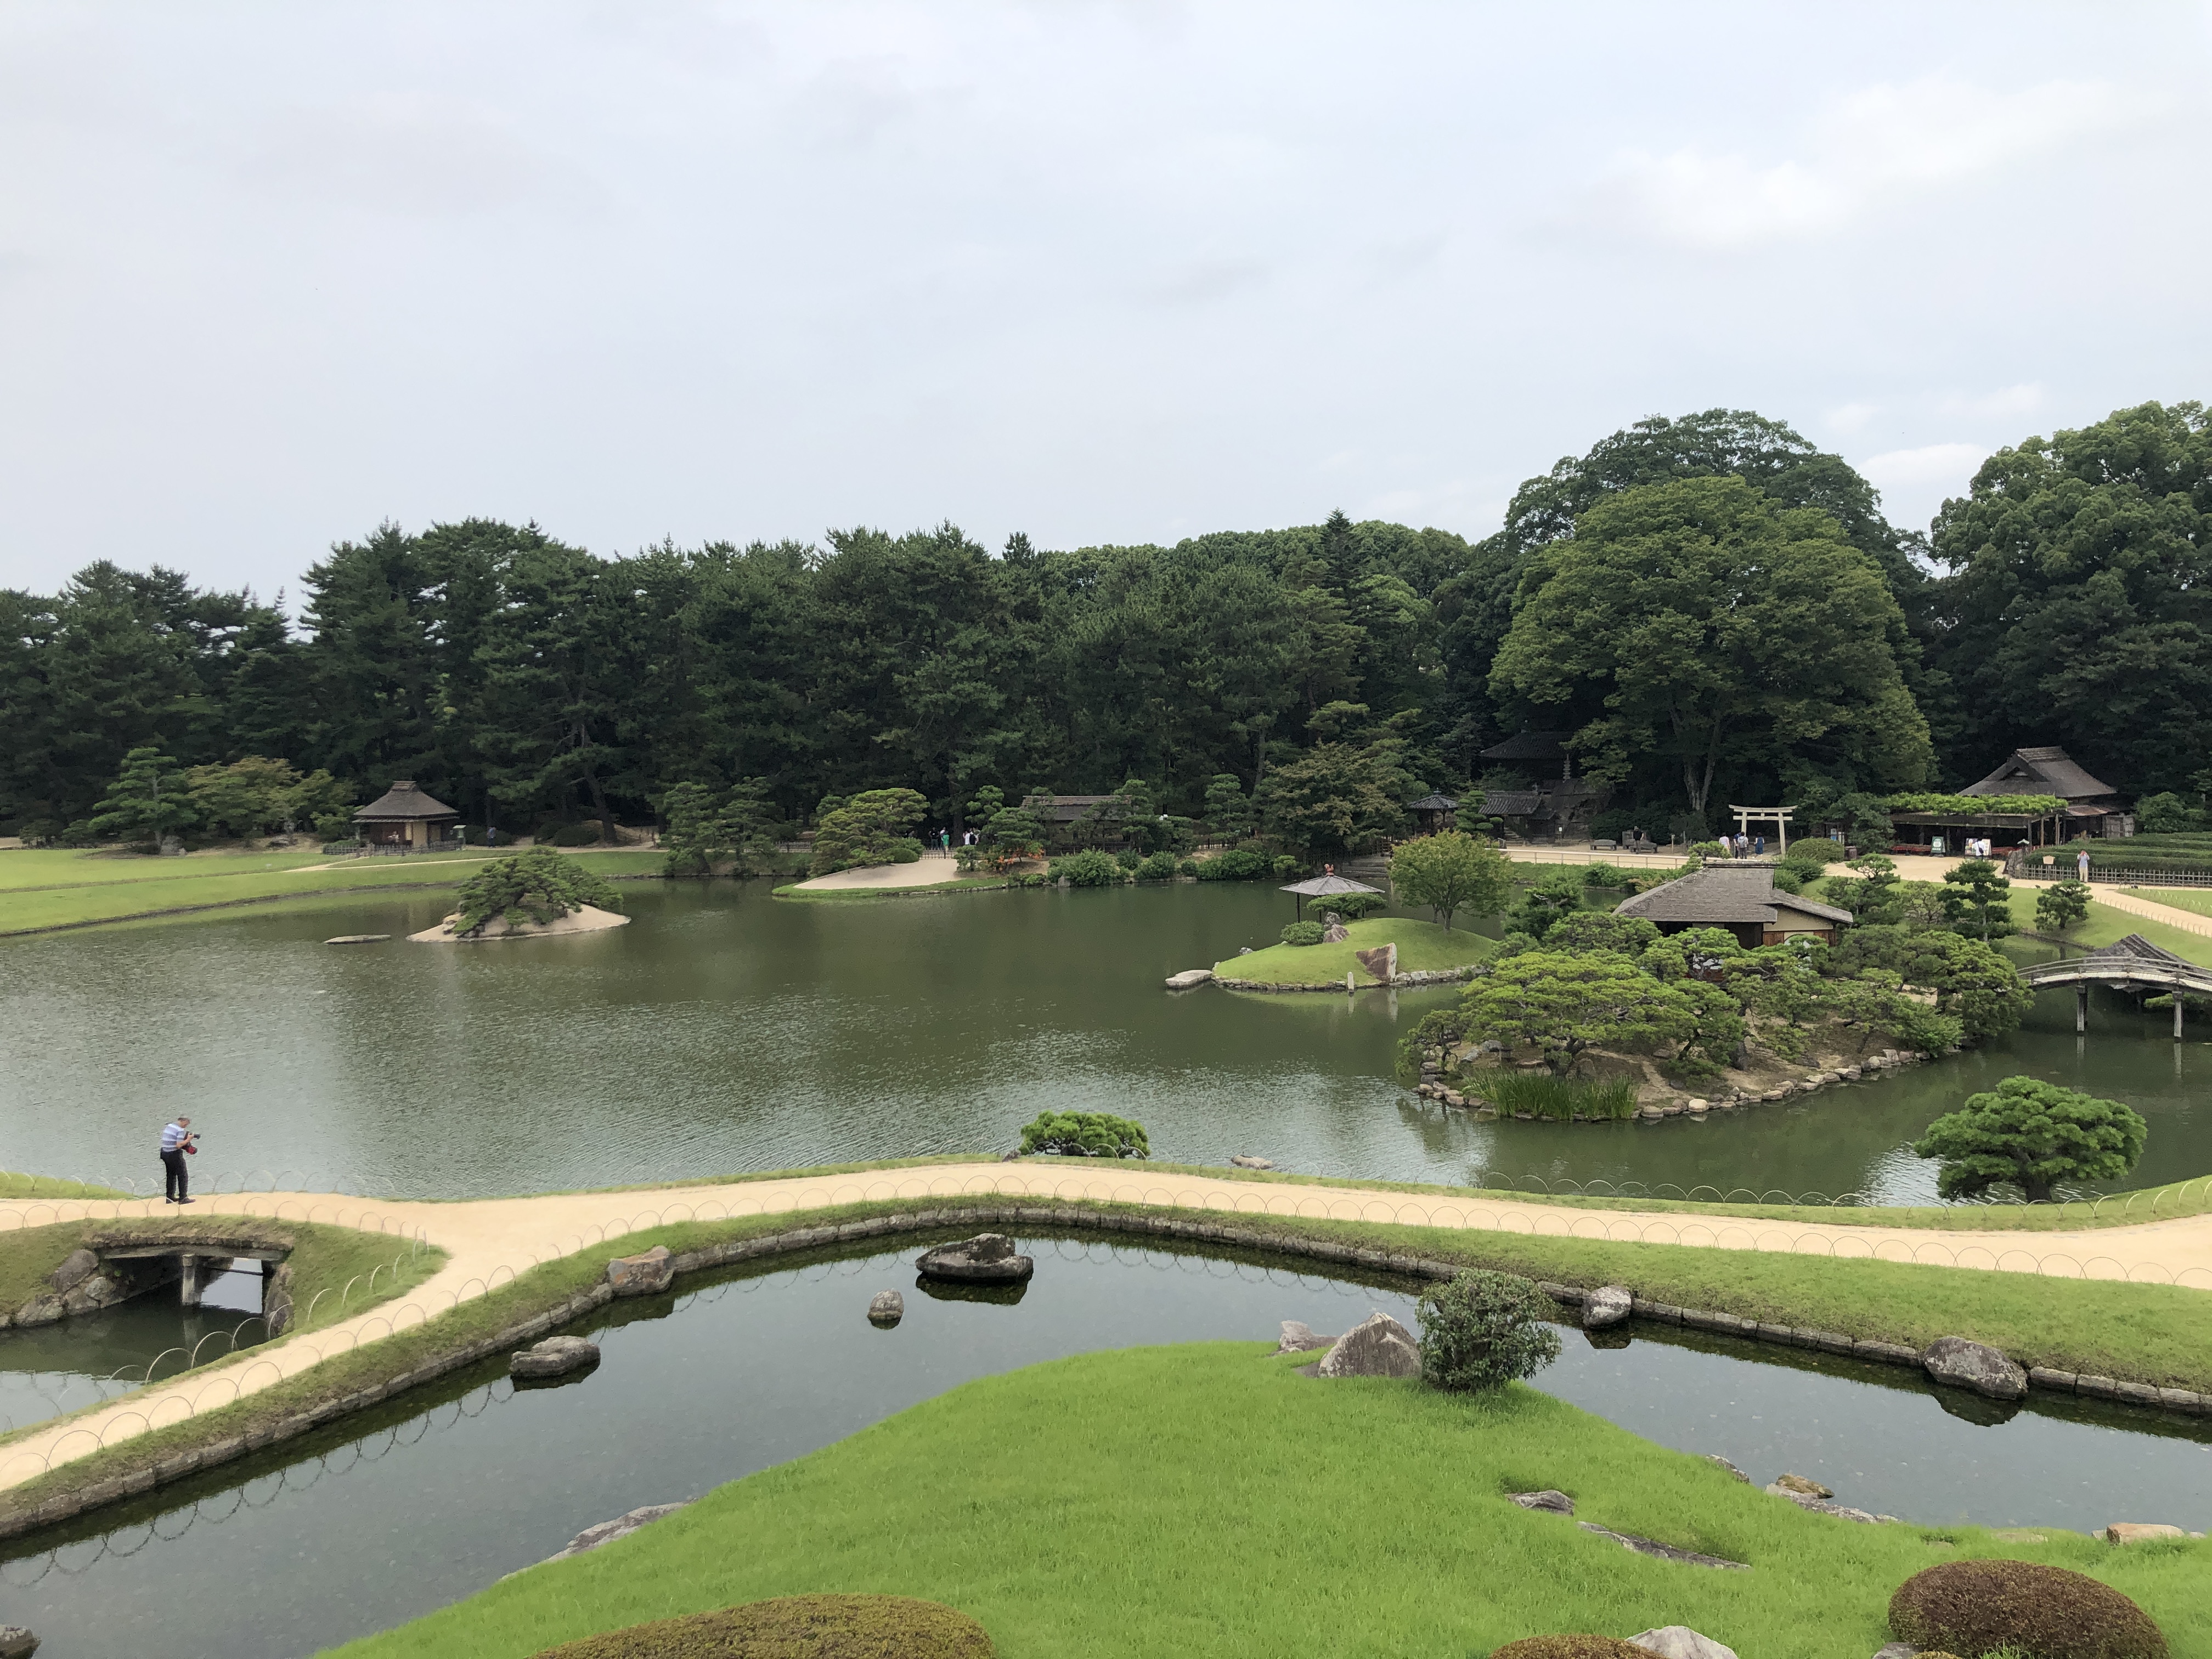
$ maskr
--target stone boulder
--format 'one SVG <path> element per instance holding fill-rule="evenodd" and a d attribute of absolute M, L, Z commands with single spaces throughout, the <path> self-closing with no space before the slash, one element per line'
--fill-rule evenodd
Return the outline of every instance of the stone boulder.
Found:
<path fill-rule="evenodd" d="M 1016 1253 L 1012 1240 L 1002 1235 L 988 1233 L 930 1249 L 915 1260 L 918 1272 L 926 1276 L 975 1282 L 1000 1283 L 1028 1279 L 1034 1272 L 1034 1258 Z"/>
<path fill-rule="evenodd" d="M 638 1255 L 611 1260 L 606 1267 L 606 1279 L 617 1297 L 629 1297 L 656 1294 L 666 1290 L 673 1280 L 674 1269 L 666 1247 L 656 1246 L 650 1250 Z"/>
<path fill-rule="evenodd" d="M 1338 944 L 1348 942 L 1350 937 L 1348 928 L 1340 921 L 1333 920 L 1325 927 L 1322 942 L 1325 944 Z"/>
<path fill-rule="evenodd" d="M 1581 1322 L 1583 1329 L 1600 1329 L 1618 1324 L 1628 1319 L 1632 1312 L 1632 1295 L 1626 1286 L 1607 1285 L 1589 1292 L 1583 1304 Z"/>
<path fill-rule="evenodd" d="M 895 1290 L 884 1290 L 874 1294 L 869 1304 L 867 1316 L 872 1324 L 888 1328 L 899 1323 L 903 1316 L 903 1299 L 900 1292 Z"/>
<path fill-rule="evenodd" d="M 1648 1631 L 1627 1638 L 1630 1643 L 1668 1659 L 1738 1659 L 1733 1650 L 1686 1626 L 1673 1626 Z"/>
<path fill-rule="evenodd" d="M 1780 1495 L 1831 1500 L 1835 1495 L 1832 1490 L 1818 1482 L 1796 1474 L 1785 1473 L 1780 1476 L 1768 1487 L 1769 1491 Z"/>
<path fill-rule="evenodd" d="M 2110 1524 L 2101 1534 L 2107 1542 L 2115 1545 L 2124 1545 L 2159 1539 L 2183 1537 L 2187 1535 L 2180 1527 L 2159 1523 L 2122 1523 Z"/>
<path fill-rule="evenodd" d="M 1376 981 L 1386 984 L 1390 983 L 1397 975 L 1397 946 L 1392 943 L 1368 950 L 1355 951 L 1354 955 L 1360 966 Z"/>
<path fill-rule="evenodd" d="M 560 1376 L 594 1366 L 600 1362 L 601 1352 L 597 1344 L 574 1335 L 556 1335 L 510 1355 L 509 1376 L 523 1379 L 539 1379 Z"/>
<path fill-rule="evenodd" d="M 1240 1153 L 1231 1157 L 1230 1162 L 1232 1165 L 1243 1168 L 1264 1170 L 1271 1170 L 1275 1167 L 1270 1159 L 1261 1157 Z"/>
<path fill-rule="evenodd" d="M 1540 1491 L 1508 1494 L 1510 1501 L 1527 1510 L 1571 1516 L 1575 1512 L 1574 1500 L 1566 1494 L 1555 1489 L 1545 1489 Z"/>
<path fill-rule="evenodd" d="M 1339 1338 L 1316 1367 L 1315 1375 L 1332 1378 L 1359 1376 L 1418 1377 L 1421 1370 L 1421 1358 L 1416 1340 L 1400 1322 L 1377 1311 Z"/>
<path fill-rule="evenodd" d="M 29 1629 L 18 1626 L 0 1626 L 0 1659 L 30 1659 L 40 1647 L 40 1638 Z"/>
<path fill-rule="evenodd" d="M 99 1258 L 90 1250 L 82 1247 L 71 1252 L 49 1276 L 49 1282 L 56 1291 L 66 1294 L 99 1269 Z"/>
<path fill-rule="evenodd" d="M 1987 1398 L 2015 1401 L 2024 1396 L 2028 1387 L 2026 1370 L 1996 1349 L 1959 1337 L 1943 1337 L 1934 1341 L 1922 1352 L 1921 1362 L 1930 1378 L 1941 1384 L 1970 1389 Z"/>
<path fill-rule="evenodd" d="M 1327 1350 L 1335 1342 L 1335 1338 L 1317 1334 L 1301 1321 L 1282 1321 L 1277 1354 Z"/>
<path fill-rule="evenodd" d="M 1194 969 L 1177 973 L 1166 978 L 1165 983 L 1168 988 L 1179 989 L 1194 988 L 1212 981 L 1214 975 L 1210 969 Z"/>
<path fill-rule="evenodd" d="M 1719 1455 L 1708 1454 L 1704 1455 L 1704 1460 L 1723 1469 L 1736 1480 L 1747 1484 L 1750 1484 L 1750 1477 L 1730 1460 Z"/>

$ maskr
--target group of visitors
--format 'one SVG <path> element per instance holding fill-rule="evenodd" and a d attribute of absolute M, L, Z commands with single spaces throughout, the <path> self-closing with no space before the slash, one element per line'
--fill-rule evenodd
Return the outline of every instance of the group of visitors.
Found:
<path fill-rule="evenodd" d="M 949 829 L 942 829 L 936 834 L 941 852 L 950 857 L 952 843 L 952 836 Z M 971 828 L 962 834 L 961 845 L 965 848 L 971 848 L 980 844 L 980 833 Z"/>
<path fill-rule="evenodd" d="M 1738 833 L 1734 835 L 1723 834 L 1720 838 L 1721 845 L 1730 858 L 1737 858 L 1765 856 L 1765 839 L 1763 834 L 1754 836 Z"/>

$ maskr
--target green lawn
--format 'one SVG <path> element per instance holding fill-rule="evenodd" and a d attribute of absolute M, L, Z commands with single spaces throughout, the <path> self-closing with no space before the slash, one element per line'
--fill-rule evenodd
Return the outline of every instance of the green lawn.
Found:
<path fill-rule="evenodd" d="M 1995 1555 L 2039 1560 L 2094 1574 L 2134 1598 L 2162 1626 L 2175 1659 L 2212 1659 L 2211 1546 L 2189 1540 L 2116 1548 L 2055 1529 L 2026 1545 L 1972 1527 L 1862 1526 L 1816 1516 L 1527 1387 L 1486 1398 L 1445 1395 L 1413 1382 L 1309 1380 L 1259 1344 L 1206 1343 L 1080 1356 L 969 1383 L 811 1455 L 722 1486 L 683 1512 L 600 1551 L 527 1571 L 420 1620 L 337 1650 L 352 1659 L 515 1659 L 594 1632 L 776 1595 L 815 1591 L 894 1593 L 945 1601 L 981 1621 L 1003 1659 L 1273 1659 L 1284 1653 L 1462 1659 L 1530 1633 L 1587 1630 L 1621 1638 L 1656 1625 L 1686 1624 L 1757 1659 L 1860 1659 L 1885 1644 L 1887 1600 L 1905 1577 L 1937 1561 Z M 1750 1564 L 1749 1573 L 1717 1571 L 1640 1557 L 1577 1528 L 1580 1519 Z M 1574 1498 L 1576 1519 L 1522 1510 L 1504 1494 L 1547 1486 Z"/>
<path fill-rule="evenodd" d="M 2212 889 L 2155 886 L 2121 889 L 2132 896 L 2173 908 L 2191 911 L 2202 915 L 2212 915 Z"/>
<path fill-rule="evenodd" d="M 1353 951 L 1395 942 L 1399 948 L 1398 966 L 1401 972 L 1426 971 L 1462 967 L 1483 959 L 1497 949 L 1497 941 L 1458 927 L 1448 931 L 1438 924 L 1401 918 L 1374 917 L 1347 924 L 1347 942 L 1310 946 L 1275 945 L 1213 964 L 1217 975 L 1279 983 L 1341 984 L 1347 971 L 1357 969 Z M 1360 983 L 1372 982 L 1363 970 L 1358 971 Z"/>
<path fill-rule="evenodd" d="M 332 893 L 459 884 L 486 854 L 479 852 L 332 860 L 319 854 L 204 854 L 179 859 L 95 857 L 80 853 L 38 851 L 0 852 L 0 935 L 198 908 Z M 602 876 L 655 874 L 663 864 L 661 852 L 641 850 L 581 851 L 572 854 Z M 311 870 L 301 866 L 334 864 L 337 867 Z"/>
<path fill-rule="evenodd" d="M 857 888 L 801 890 L 796 883 L 775 887 L 773 896 L 803 901 L 842 901 L 888 898 L 915 895 L 939 894 L 953 891 L 1006 889 L 1012 885 L 1007 878 L 995 875 L 969 875 L 908 887 Z"/>
<path fill-rule="evenodd" d="M 2136 933 L 2188 960 L 2212 967 L 2212 938 L 2197 934 L 2092 900 L 2087 921 L 2068 935 L 2068 955 L 2079 955 L 2082 950 L 2113 942 L 2128 934 Z M 2038 890 L 2015 886 L 2008 896 L 2015 926 L 2022 931 L 2036 929 L 2035 909 Z M 2004 948 L 2022 965 L 2057 959 L 2057 947 L 2034 940 L 2014 938 L 2005 942 Z M 2161 890 L 2140 890 L 2140 896 L 2167 902 Z M 2212 898 L 2188 907 L 2212 911 Z M 1808 887 L 1808 895 L 1819 896 L 1818 884 Z"/>

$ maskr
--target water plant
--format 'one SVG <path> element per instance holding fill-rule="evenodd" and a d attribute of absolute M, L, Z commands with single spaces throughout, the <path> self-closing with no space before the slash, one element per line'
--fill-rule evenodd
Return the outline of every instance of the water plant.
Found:
<path fill-rule="evenodd" d="M 1636 1083 L 1626 1077 L 1583 1083 L 1560 1078 L 1546 1072 L 1508 1072 L 1481 1086 L 1481 1092 L 1502 1114 L 1524 1114 L 1546 1121 L 1570 1121 L 1577 1117 L 1597 1120 L 1626 1120 L 1634 1115 L 1638 1104 Z"/>

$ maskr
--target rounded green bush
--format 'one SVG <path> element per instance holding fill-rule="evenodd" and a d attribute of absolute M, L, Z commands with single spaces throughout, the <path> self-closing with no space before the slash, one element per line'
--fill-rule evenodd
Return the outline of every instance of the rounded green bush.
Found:
<path fill-rule="evenodd" d="M 2127 1595 L 2090 1577 L 2056 1567 L 2011 1559 L 1949 1561 L 1917 1573 L 1897 1589 L 1889 1603 L 1889 1628 L 1899 1640 L 1925 1650 L 1941 1649 L 1972 1659 L 2001 1650 L 2012 1650 L 2024 1659 L 2167 1659 L 2167 1644 L 2156 1625 Z"/>
<path fill-rule="evenodd" d="M 1176 872 L 1176 860 L 1171 853 L 1160 852 L 1145 858 L 1136 867 L 1133 872 L 1140 881 L 1164 881 L 1171 878 Z"/>
<path fill-rule="evenodd" d="M 597 844 L 601 840 L 601 828 L 597 823 L 568 825 L 557 829 L 550 835 L 542 838 L 545 844 L 563 848 L 582 847 Z"/>
<path fill-rule="evenodd" d="M 1054 881 L 1064 879 L 1077 887 L 1100 887 L 1121 884 L 1125 873 L 1115 858 L 1103 851 L 1094 848 L 1051 860 L 1048 873 Z"/>
<path fill-rule="evenodd" d="M 906 1597 L 881 1595 L 816 1595 L 774 1599 L 702 1613 L 637 1625 L 541 1650 L 533 1659 L 994 1659 L 995 1649 L 981 1625 L 944 1604 Z"/>
<path fill-rule="evenodd" d="M 1149 1141 L 1142 1124 L 1107 1113 L 1072 1111 L 1057 1113 L 1047 1111 L 1024 1127 L 1020 1150 L 1024 1153 L 1047 1153 L 1076 1156 L 1144 1158 L 1149 1156 Z"/>
<path fill-rule="evenodd" d="M 1558 1334 L 1544 1318 L 1553 1305 L 1532 1281 L 1515 1275 L 1470 1268 L 1423 1292 L 1418 1306 L 1423 1379 L 1436 1388 L 1455 1391 L 1491 1390 L 1529 1376 L 1557 1358 L 1562 1347 Z"/>
<path fill-rule="evenodd" d="M 1326 930 L 1320 922 L 1300 921 L 1285 926 L 1279 936 L 1281 944 L 1299 946 L 1317 945 L 1323 941 Z"/>
<path fill-rule="evenodd" d="M 1182 876 L 1195 878 L 1199 872 L 1199 862 L 1195 858 L 1184 857 L 1176 866 L 1176 873 Z"/>
<path fill-rule="evenodd" d="M 1388 907 L 1389 901 L 1382 894 L 1361 894 L 1354 893 L 1332 896 L 1328 901 L 1328 908 L 1334 912 L 1347 922 L 1362 920 Z"/>
<path fill-rule="evenodd" d="M 1528 1637 L 1494 1649 L 1490 1659 L 1650 1659 L 1650 1651 L 1623 1640 L 1594 1634 L 1573 1633 Z"/>

